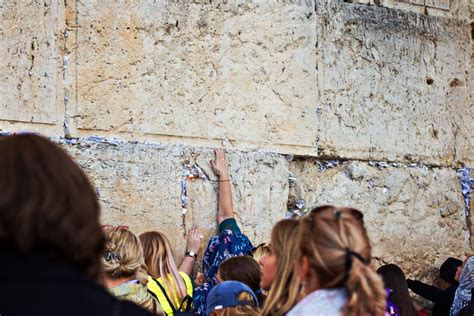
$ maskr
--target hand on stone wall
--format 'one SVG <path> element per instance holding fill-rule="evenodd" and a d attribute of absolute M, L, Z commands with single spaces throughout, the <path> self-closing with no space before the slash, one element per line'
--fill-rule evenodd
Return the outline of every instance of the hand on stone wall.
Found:
<path fill-rule="evenodd" d="M 215 160 L 211 160 L 210 163 L 212 168 L 214 172 L 219 178 L 221 180 L 228 180 L 229 178 L 228 163 L 225 153 L 221 150 L 219 149 L 215 149 Z"/>
<path fill-rule="evenodd" d="M 195 225 L 189 230 L 187 238 L 187 251 L 191 252 L 198 253 L 201 243 L 201 238 L 199 226 Z"/>

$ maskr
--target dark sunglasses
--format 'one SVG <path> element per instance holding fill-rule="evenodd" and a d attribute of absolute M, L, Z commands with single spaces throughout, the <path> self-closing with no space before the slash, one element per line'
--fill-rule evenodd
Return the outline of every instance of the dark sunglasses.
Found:
<path fill-rule="evenodd" d="M 320 206 L 311 210 L 306 217 L 306 219 L 312 222 L 314 216 L 318 215 L 322 215 L 324 218 L 337 220 L 347 218 L 354 218 L 358 220 L 363 221 L 363 213 L 356 209 L 352 208 L 338 208 L 331 206 Z"/>
<path fill-rule="evenodd" d="M 103 230 L 110 229 L 114 229 L 116 228 L 120 230 L 129 230 L 129 226 L 119 225 L 121 226 L 115 226 L 108 224 L 103 224 L 105 225 L 101 225 L 101 227 Z"/>
<path fill-rule="evenodd" d="M 269 245 L 265 243 L 262 243 L 252 249 L 248 255 L 248 256 L 253 257 L 254 257 L 255 252 L 260 248 L 265 246 L 269 246 Z"/>

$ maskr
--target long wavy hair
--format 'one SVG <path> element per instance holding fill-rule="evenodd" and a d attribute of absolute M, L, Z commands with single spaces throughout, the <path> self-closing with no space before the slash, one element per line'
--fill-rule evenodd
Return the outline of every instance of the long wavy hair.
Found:
<path fill-rule="evenodd" d="M 375 316 L 384 315 L 386 304 L 385 291 L 382 279 L 375 271 L 371 265 L 371 245 L 363 221 L 363 216 L 360 211 L 350 208 L 336 208 L 330 205 L 324 205 L 314 209 L 305 217 L 301 221 L 297 245 L 296 261 L 301 263 L 304 257 L 308 260 L 310 271 L 316 277 L 318 289 L 345 288 L 349 297 L 342 311 L 343 315 L 360 316 L 369 314 Z M 295 288 L 299 287 L 303 280 L 294 278 L 290 287 Z M 301 293 L 305 296 L 310 293 Z"/>
<path fill-rule="evenodd" d="M 147 273 L 155 279 L 162 278 L 166 289 L 172 293 L 176 293 L 176 294 L 180 302 L 173 302 L 177 309 L 183 298 L 187 295 L 186 286 L 178 271 L 169 241 L 162 232 L 150 231 L 142 234 L 139 237 L 143 248 L 145 263 L 147 267 Z"/>
<path fill-rule="evenodd" d="M 297 302 L 299 291 L 299 285 L 290 288 L 289 284 L 294 276 L 294 268 L 295 244 L 300 221 L 293 219 L 285 219 L 276 223 L 271 234 L 271 251 L 273 251 L 277 260 L 277 265 L 276 278 L 272 283 L 269 292 L 262 310 L 262 315 L 282 315 L 289 311 Z"/>

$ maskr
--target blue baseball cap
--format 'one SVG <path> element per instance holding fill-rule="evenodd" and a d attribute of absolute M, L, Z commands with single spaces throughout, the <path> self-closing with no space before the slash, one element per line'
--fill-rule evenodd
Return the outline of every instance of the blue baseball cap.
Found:
<path fill-rule="evenodd" d="M 255 294 L 246 284 L 236 281 L 225 281 L 215 286 L 209 293 L 207 297 L 207 303 L 206 310 L 207 316 L 215 310 L 226 308 L 239 306 L 246 305 L 254 306 L 258 307 L 258 300 Z M 246 300 L 244 301 L 238 299 L 238 297 L 243 291 L 251 295 L 253 299 L 253 301 Z"/>

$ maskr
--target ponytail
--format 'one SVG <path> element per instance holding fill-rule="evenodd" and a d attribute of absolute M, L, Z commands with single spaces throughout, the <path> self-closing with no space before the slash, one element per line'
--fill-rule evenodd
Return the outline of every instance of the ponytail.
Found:
<path fill-rule="evenodd" d="M 347 301 L 342 310 L 344 316 L 381 316 L 385 314 L 386 301 L 383 281 L 370 264 L 371 258 L 371 245 L 363 221 L 363 215 L 360 211 L 350 208 L 336 208 L 330 205 L 326 205 L 313 209 L 301 222 L 298 237 L 298 251 L 295 257 L 300 263 L 304 256 L 308 261 L 309 266 L 316 275 L 308 274 L 304 278 L 317 278 L 317 288 L 322 289 L 345 288 L 347 292 Z M 298 286 L 294 281 L 292 286 Z"/>
<path fill-rule="evenodd" d="M 370 266 L 354 257 L 352 257 L 351 266 L 346 283 L 346 289 L 348 293 L 348 300 L 343 312 L 346 316 L 353 315 L 360 316 L 369 314 L 373 316 L 384 315 L 386 305 L 384 285 L 381 278 Z"/>

